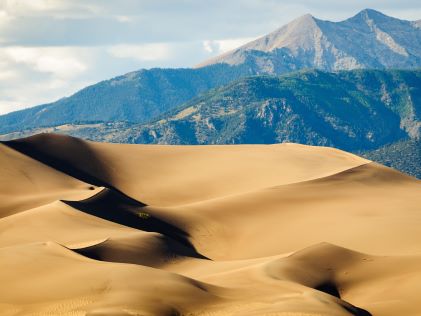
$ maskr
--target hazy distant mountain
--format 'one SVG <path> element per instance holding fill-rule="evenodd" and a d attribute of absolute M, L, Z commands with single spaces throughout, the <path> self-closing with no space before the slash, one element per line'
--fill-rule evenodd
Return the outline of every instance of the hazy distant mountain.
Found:
<path fill-rule="evenodd" d="M 277 77 L 269 76 L 259 76 L 242 79 L 229 85 L 212 91 L 159 118 L 154 122 L 137 127 L 133 126 L 115 136 L 114 141 L 123 142 L 185 144 L 275 143 L 282 142 L 293 142 L 306 144 L 331 146 L 347 150 L 363 150 L 379 147 L 403 139 L 419 139 L 421 135 L 421 71 L 395 71 L 365 70 L 343 71 L 336 74 L 312 70 Z"/>
<path fill-rule="evenodd" d="M 414 138 L 409 140 L 403 140 L 398 142 L 383 146 L 377 149 L 371 151 L 361 152 L 357 153 L 369 159 L 401 171 L 421 179 L 421 139 L 415 140 Z"/>
<path fill-rule="evenodd" d="M 208 92 L 164 114 L 150 123 L 138 124 L 119 122 L 92 122 L 88 124 L 76 124 L 37 129 L 10 134 L 2 139 L 21 137 L 40 132 L 51 132 L 64 133 L 93 140 L 129 143 L 202 144 L 260 143 L 293 142 L 316 145 L 326 145 L 348 150 L 364 150 L 378 147 L 404 139 L 419 139 L 421 135 L 421 70 L 359 70 L 330 73 L 317 70 L 308 70 L 280 76 L 258 76 L 243 78 L 228 85 Z"/>
<path fill-rule="evenodd" d="M 278 74 L 282 72 L 306 68 L 314 68 L 331 71 L 361 68 L 412 68 L 421 66 L 421 34 L 420 21 L 413 22 L 401 20 L 387 16 L 374 10 L 366 9 L 349 19 L 339 22 L 333 22 L 320 20 L 310 15 L 305 15 L 271 33 L 230 52 L 202 63 L 199 67 L 212 64 L 223 63 L 234 65 L 246 64 L 257 72 Z"/>
<path fill-rule="evenodd" d="M 137 71 L 87 87 L 70 97 L 48 104 L 0 116 L 0 134 L 32 128 L 95 121 L 125 121 L 135 123 L 144 123 L 210 89 L 222 86 L 242 77 L 259 74 L 280 74 L 305 68 L 315 68 L 330 71 L 335 70 L 359 68 L 410 68 L 421 67 L 421 22 L 404 21 L 389 17 L 373 10 L 364 10 L 352 18 L 338 23 L 319 20 L 307 14 L 272 33 L 226 54 L 204 63 L 198 69 L 154 69 Z"/>
<path fill-rule="evenodd" d="M 116 121 L 145 122 L 203 92 L 215 87 L 223 85 L 243 76 L 253 74 L 249 70 L 241 66 L 232 67 L 227 65 L 217 65 L 196 69 L 159 69 L 141 70 L 98 83 L 83 89 L 68 98 L 64 98 L 50 104 L 46 104 L 0 116 L 0 133 L 6 133 L 31 128 L 81 122 L 102 121 Z"/>

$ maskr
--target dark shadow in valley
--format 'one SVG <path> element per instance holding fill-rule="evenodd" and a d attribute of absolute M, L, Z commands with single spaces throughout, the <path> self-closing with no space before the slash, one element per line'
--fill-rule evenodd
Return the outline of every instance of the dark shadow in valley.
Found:
<path fill-rule="evenodd" d="M 343 300 L 340 295 L 340 293 L 336 285 L 332 282 L 325 282 L 315 287 L 315 289 Z M 372 314 L 365 310 L 355 306 L 347 302 L 350 305 L 342 305 L 342 307 L 353 315 L 358 316 L 372 316 Z"/>
<path fill-rule="evenodd" d="M 198 253 L 188 238 L 188 234 L 179 228 L 157 217 L 147 213 L 144 209 L 147 205 L 128 196 L 113 186 L 113 175 L 108 171 L 109 167 L 103 162 L 103 158 L 85 141 L 72 137 L 54 134 L 40 134 L 31 137 L 10 141 L 0 142 L 5 145 L 29 157 L 72 177 L 94 186 L 105 187 L 101 192 L 85 200 L 79 201 L 62 201 L 68 205 L 83 212 L 123 225 L 144 231 L 161 233 L 166 239 L 173 240 L 167 244 L 182 254 L 204 259 L 209 259 Z"/>
<path fill-rule="evenodd" d="M 176 241 L 182 245 L 194 251 L 194 257 L 208 259 L 196 251 L 194 247 L 188 239 L 189 234 L 177 227 L 147 212 L 146 205 L 131 198 L 117 191 L 110 189 L 103 189 L 101 192 L 87 199 L 80 201 L 62 201 L 73 208 L 92 215 L 123 225 L 137 229 L 150 232 L 157 232 Z"/>
<path fill-rule="evenodd" d="M 112 178 L 101 160 L 93 150 L 87 145 L 85 141 L 72 137 L 52 134 L 40 134 L 31 137 L 9 141 L 1 141 L 0 143 L 42 163 L 75 178 L 87 183 L 97 186 L 112 187 L 110 183 Z M 80 167 L 74 166 L 77 164 L 69 162 L 71 159 L 64 159 L 59 157 L 67 152 L 69 156 L 77 154 L 79 157 L 83 157 L 80 161 L 79 165 L 83 164 L 83 161 L 89 161 L 95 170 L 95 174 L 100 174 L 101 178 L 93 174 L 93 172 L 89 172 Z"/>
<path fill-rule="evenodd" d="M 335 284 L 330 282 L 326 282 L 326 283 L 321 284 L 316 287 L 315 288 L 315 289 L 326 293 L 336 297 L 339 298 L 340 298 L 340 294 Z"/>
<path fill-rule="evenodd" d="M 185 245 L 167 236 L 160 235 L 159 237 L 150 237 L 161 239 L 163 248 L 161 247 L 151 251 L 145 250 L 142 245 L 136 246 L 137 245 L 127 246 L 124 239 L 112 239 L 90 246 L 81 248 L 73 249 L 72 250 L 86 257 L 96 260 L 112 262 L 126 263 L 150 266 L 156 268 L 166 264 L 169 262 L 178 258 L 186 257 L 202 259 L 208 259 L 198 253 L 194 248 Z"/>
<path fill-rule="evenodd" d="M 360 308 L 352 305 L 350 306 L 352 307 L 344 306 L 344 309 L 356 316 L 372 316 L 372 314 L 366 310 Z"/>

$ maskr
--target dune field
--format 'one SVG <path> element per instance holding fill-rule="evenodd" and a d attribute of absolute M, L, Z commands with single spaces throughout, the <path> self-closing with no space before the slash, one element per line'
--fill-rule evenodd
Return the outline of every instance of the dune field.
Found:
<path fill-rule="evenodd" d="M 293 144 L 257 145 L 182 146 L 109 144 L 89 142 L 66 136 L 43 134 L 0 144 L 0 315 L 96 315 L 181 315 L 263 315 L 270 316 L 421 315 L 421 181 L 357 156 L 336 149 Z"/>

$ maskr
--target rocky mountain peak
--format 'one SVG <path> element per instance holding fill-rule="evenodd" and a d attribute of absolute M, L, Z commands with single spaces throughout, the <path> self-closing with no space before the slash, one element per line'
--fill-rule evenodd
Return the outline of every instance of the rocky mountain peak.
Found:
<path fill-rule="evenodd" d="M 372 30 L 374 25 L 380 25 L 384 27 L 385 25 L 390 24 L 394 25 L 395 23 L 401 20 L 385 15 L 378 11 L 371 9 L 364 9 L 352 17 L 342 22 L 338 22 L 341 24 L 356 27 L 360 29 L 368 26 L 368 29 Z"/>
<path fill-rule="evenodd" d="M 353 18 L 358 18 L 365 19 L 369 18 L 370 19 L 388 17 L 382 13 L 376 10 L 367 8 L 368 9 L 365 9 L 356 14 Z"/>
<path fill-rule="evenodd" d="M 308 46 L 313 41 L 315 33 L 319 33 L 320 31 L 317 24 L 317 19 L 310 14 L 306 14 L 296 19 L 284 26 L 267 35 L 260 38 L 255 41 L 243 46 L 243 49 L 264 51 L 269 52 L 279 48 L 288 47 L 295 49 L 300 46 Z"/>
<path fill-rule="evenodd" d="M 390 17 L 378 11 L 371 9 L 364 9 L 354 16 L 341 22 L 331 22 L 318 19 L 309 14 L 304 15 L 268 34 L 229 52 L 204 62 L 197 67 L 223 63 L 231 65 L 240 65 L 244 64 L 260 73 L 268 72 L 273 74 L 305 68 L 316 68 L 331 71 L 360 68 L 412 68 L 421 66 L 421 33 L 419 21 L 412 22 Z"/>
<path fill-rule="evenodd" d="M 314 44 L 315 38 L 320 38 L 321 32 L 318 26 L 318 20 L 310 14 L 306 14 L 295 19 L 289 23 L 266 35 L 261 37 L 238 48 L 200 64 L 196 67 L 201 67 L 213 64 L 222 63 L 227 63 L 233 65 L 237 65 L 243 63 L 245 60 L 245 55 L 251 51 L 257 51 L 269 53 L 277 49 L 286 48 L 290 49 L 292 51 L 296 51 L 301 48 L 306 49 L 310 49 Z"/>

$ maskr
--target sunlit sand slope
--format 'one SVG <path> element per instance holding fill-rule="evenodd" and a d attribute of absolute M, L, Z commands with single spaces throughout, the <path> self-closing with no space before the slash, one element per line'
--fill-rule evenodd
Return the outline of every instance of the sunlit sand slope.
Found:
<path fill-rule="evenodd" d="M 421 311 L 421 230 L 421 181 L 348 153 L 331 148 L 292 144 L 212 146 L 166 146 L 99 144 L 64 136 L 39 135 L 29 138 L 0 144 L 0 315 L 281 315 L 285 316 L 348 315 L 419 315 Z"/>

